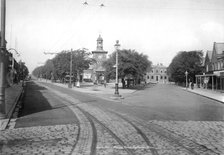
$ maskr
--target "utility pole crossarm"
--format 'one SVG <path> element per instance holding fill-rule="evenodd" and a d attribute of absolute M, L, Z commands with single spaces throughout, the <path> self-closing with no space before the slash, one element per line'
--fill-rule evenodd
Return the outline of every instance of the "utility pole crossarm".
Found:
<path fill-rule="evenodd" d="M 60 53 L 54 52 L 44 52 L 45 55 L 51 55 L 58 54 Z"/>

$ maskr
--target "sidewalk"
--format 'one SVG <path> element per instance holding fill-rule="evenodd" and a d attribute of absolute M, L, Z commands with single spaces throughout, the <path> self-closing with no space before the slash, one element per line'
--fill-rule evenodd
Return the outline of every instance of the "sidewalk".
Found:
<path fill-rule="evenodd" d="M 219 102 L 224 103 L 224 93 L 223 93 L 216 91 L 209 90 L 201 88 L 194 88 L 193 90 L 189 88 L 185 89 L 187 88 L 182 88 L 185 90 L 189 92 L 191 92 L 205 97 L 215 100 Z"/>
<path fill-rule="evenodd" d="M 74 86 L 73 85 L 72 90 L 85 93 L 92 95 L 94 95 L 101 98 L 108 100 L 113 100 L 112 98 L 114 94 L 115 90 L 114 83 L 107 83 L 107 85 L 105 88 L 104 85 L 94 85 L 91 83 L 81 83 L 81 87 L 77 88 L 79 87 Z M 135 89 L 123 89 L 122 90 L 121 85 L 119 82 L 119 94 L 124 98 L 128 96 L 136 91 Z M 57 83 L 51 83 L 53 84 L 61 87 L 68 88 L 68 84 Z M 37 81 L 40 82 L 50 83 L 52 82 L 44 80 L 42 81 Z"/>
<path fill-rule="evenodd" d="M 15 107 L 17 102 L 18 102 L 21 94 L 23 90 L 22 85 L 20 82 L 19 84 L 15 84 L 12 86 L 5 89 L 5 97 L 6 113 L 6 119 L 0 120 L 0 130 L 4 130 L 7 126 L 7 124 L 8 124 L 10 120 Z"/>

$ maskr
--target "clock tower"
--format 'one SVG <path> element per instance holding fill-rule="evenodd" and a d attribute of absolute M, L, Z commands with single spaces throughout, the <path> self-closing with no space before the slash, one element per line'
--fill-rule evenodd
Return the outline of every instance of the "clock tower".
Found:
<path fill-rule="evenodd" d="M 95 51 L 92 51 L 93 57 L 96 61 L 97 62 L 93 64 L 93 72 L 94 76 L 92 77 L 94 77 L 93 81 L 97 83 L 100 83 L 106 79 L 104 77 L 105 69 L 102 65 L 105 60 L 106 62 L 107 54 L 109 52 L 105 51 L 104 52 L 103 45 L 103 40 L 100 34 L 97 40 L 97 46 Z"/>

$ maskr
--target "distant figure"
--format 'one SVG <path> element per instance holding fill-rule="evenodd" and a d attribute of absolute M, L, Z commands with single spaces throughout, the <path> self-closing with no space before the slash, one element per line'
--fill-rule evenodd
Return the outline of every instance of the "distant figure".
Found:
<path fill-rule="evenodd" d="M 194 88 L 194 84 L 195 83 L 191 82 L 191 87 L 192 91 Z"/>
<path fill-rule="evenodd" d="M 104 87 L 106 88 L 107 83 L 105 79 L 104 82 Z"/>

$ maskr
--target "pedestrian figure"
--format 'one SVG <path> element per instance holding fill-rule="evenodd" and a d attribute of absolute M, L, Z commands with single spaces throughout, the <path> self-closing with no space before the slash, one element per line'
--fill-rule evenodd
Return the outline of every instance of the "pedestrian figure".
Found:
<path fill-rule="evenodd" d="M 104 86 L 106 89 L 107 82 L 106 84 L 106 80 L 104 80 Z"/>
<path fill-rule="evenodd" d="M 195 83 L 191 82 L 191 87 L 192 91 L 194 88 L 194 84 Z"/>

